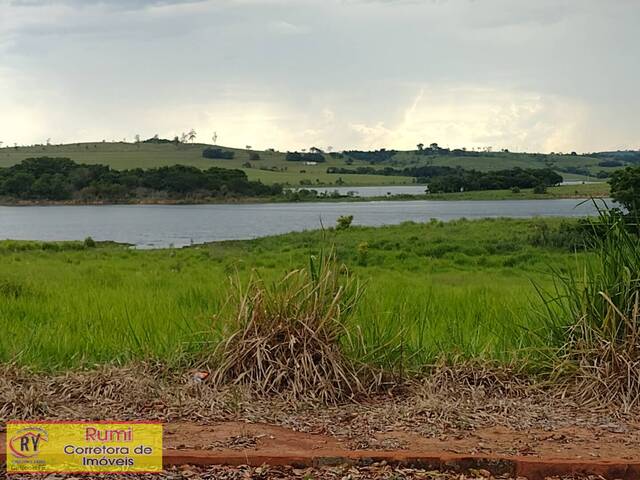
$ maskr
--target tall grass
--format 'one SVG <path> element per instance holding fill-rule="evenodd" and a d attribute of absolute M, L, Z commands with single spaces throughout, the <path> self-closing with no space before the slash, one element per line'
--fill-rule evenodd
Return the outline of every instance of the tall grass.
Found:
<path fill-rule="evenodd" d="M 301 232 L 249 241 L 221 243 L 178 250 L 133 251 L 111 245 L 71 248 L 65 244 L 56 249 L 28 248 L 20 242 L 0 242 L 0 353 L 0 362 L 14 362 L 42 369 L 76 368 L 103 363 L 125 363 L 133 360 L 158 359 L 171 364 L 191 360 L 207 345 L 224 340 L 227 328 L 210 329 L 213 315 L 233 319 L 227 277 L 236 271 L 245 286 L 254 268 L 268 285 L 281 280 L 285 272 L 305 267 L 309 256 L 328 244 L 335 244 L 337 259 L 367 285 L 361 301 L 346 321 L 351 332 L 363 340 L 343 345 L 348 356 L 391 369 L 417 369 L 445 355 L 468 358 L 478 357 L 508 362 L 533 344 L 526 329 L 540 329 L 540 319 L 526 316 L 535 293 L 530 281 L 531 277 L 547 287 L 551 284 L 543 273 L 550 262 L 565 270 L 572 268 L 572 256 L 564 249 L 530 242 L 541 220 L 498 220 L 435 222 L 374 228 L 352 227 L 345 230 L 326 232 Z M 360 245 L 367 242 L 367 258 L 363 262 Z M 546 220 L 554 229 L 561 221 Z"/>
<path fill-rule="evenodd" d="M 344 342 L 351 343 L 351 335 L 346 325 L 361 297 L 359 285 L 336 260 L 334 253 L 311 258 L 309 268 L 293 270 L 277 282 L 266 282 L 255 275 L 244 287 L 240 281 L 236 282 L 237 305 L 232 320 L 221 319 L 224 325 L 232 325 L 232 330 L 212 357 L 213 381 L 220 384 L 230 383 L 248 386 L 263 394 L 286 393 L 294 399 L 308 398 L 326 403 L 332 403 L 367 391 L 362 381 L 362 372 L 364 368 L 345 355 L 342 349 Z"/>
<path fill-rule="evenodd" d="M 592 231 L 586 247 L 593 252 L 589 255 L 578 257 L 576 269 L 564 273 L 556 271 L 554 288 L 551 293 L 542 293 L 546 303 L 545 317 L 551 346 L 556 347 L 555 372 L 559 378 L 577 379 L 580 393 L 584 400 L 593 400 L 605 405 L 616 402 L 626 408 L 632 408 L 640 404 L 640 242 L 638 236 L 629 229 L 628 220 L 620 211 L 602 209 L 598 219 L 592 220 Z"/>

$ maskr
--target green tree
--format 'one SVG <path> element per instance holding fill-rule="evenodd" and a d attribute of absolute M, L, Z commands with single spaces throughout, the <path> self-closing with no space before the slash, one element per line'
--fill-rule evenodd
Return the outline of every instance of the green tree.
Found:
<path fill-rule="evenodd" d="M 614 200 L 628 210 L 632 215 L 636 216 L 640 215 L 640 167 L 628 167 L 623 170 L 618 170 L 612 173 L 609 182 L 611 189 L 611 195 Z"/>
<path fill-rule="evenodd" d="M 0 189 L 0 192 L 10 196 L 19 197 L 26 197 L 29 193 L 34 182 L 34 176 L 28 173 L 22 172 L 18 172 L 5 180 Z"/>

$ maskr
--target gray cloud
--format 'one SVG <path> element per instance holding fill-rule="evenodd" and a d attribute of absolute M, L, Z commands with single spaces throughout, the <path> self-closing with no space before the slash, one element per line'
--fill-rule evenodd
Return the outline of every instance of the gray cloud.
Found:
<path fill-rule="evenodd" d="M 636 80 L 640 71 L 640 51 L 636 39 L 640 8 L 636 1 L 562 0 L 515 1 L 511 0 L 224 0 L 178 1 L 125 0 L 0 1 L 0 90 L 0 140 L 32 143 L 51 137 L 58 141 L 132 137 L 135 133 L 168 135 L 194 126 L 200 131 L 219 131 L 222 142 L 243 146 L 293 148 L 313 144 L 346 147 L 389 146 L 407 149 L 419 141 L 435 140 L 443 144 L 555 150 L 640 147 Z"/>

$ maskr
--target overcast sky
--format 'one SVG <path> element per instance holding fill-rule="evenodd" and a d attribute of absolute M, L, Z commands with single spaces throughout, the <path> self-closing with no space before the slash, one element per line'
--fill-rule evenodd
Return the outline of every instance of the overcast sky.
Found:
<path fill-rule="evenodd" d="M 215 130 L 219 144 L 240 147 L 290 149 L 314 146 L 338 149 L 386 147 L 408 149 L 421 142 L 453 147 L 485 147 L 532 151 L 586 151 L 640 148 L 640 0 L 205 0 L 201 1 L 103 0 L 0 0 L 0 139 L 6 145 L 34 143 L 133 139 L 134 135 L 171 137 L 194 127 L 201 142 L 210 142 Z"/>

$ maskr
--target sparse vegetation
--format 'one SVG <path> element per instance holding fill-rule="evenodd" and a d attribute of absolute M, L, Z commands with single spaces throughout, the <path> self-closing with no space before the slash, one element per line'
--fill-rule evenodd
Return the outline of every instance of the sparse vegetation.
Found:
<path fill-rule="evenodd" d="M 348 323 L 356 308 L 361 295 L 360 286 L 349 274 L 345 267 L 336 261 L 334 253 L 318 257 L 311 257 L 309 267 L 288 272 L 282 279 L 268 283 L 254 275 L 244 287 L 239 281 L 236 286 L 236 309 L 231 320 L 220 318 L 223 327 L 232 324 L 231 331 L 226 334 L 211 362 L 214 383 L 244 385 L 262 394 L 288 394 L 294 399 L 310 399 L 330 404 L 376 388 L 372 375 L 366 383 L 362 372 L 368 367 L 358 364 L 343 352 L 343 344 L 359 341 L 348 327 Z"/>
<path fill-rule="evenodd" d="M 486 172 L 518 168 L 527 169 L 552 168 L 568 180 L 593 180 L 603 172 L 609 174 L 622 167 L 601 167 L 599 163 L 608 160 L 617 160 L 628 166 L 638 162 L 640 152 L 606 152 L 588 155 L 534 154 L 523 153 L 466 151 L 462 149 L 447 150 L 440 147 L 436 150 L 425 146 L 422 151 L 404 151 L 382 150 L 375 152 L 352 151 L 323 154 L 316 152 L 307 153 L 323 156 L 325 162 L 319 163 L 319 156 L 308 161 L 317 165 L 305 165 L 309 178 L 318 179 L 320 185 L 333 185 L 340 174 L 347 185 L 378 185 L 405 184 L 414 182 L 415 176 L 382 175 L 365 173 L 349 174 L 327 173 L 327 168 L 371 168 L 375 170 L 433 167 L 441 166 Z M 11 166 L 25 159 L 43 156 L 71 158 L 75 163 L 107 165 L 116 170 L 182 165 L 194 166 L 204 169 L 214 166 L 223 168 L 238 169 L 247 161 L 255 164 L 256 160 L 250 158 L 252 154 L 259 154 L 261 168 L 246 169 L 249 180 L 259 180 L 266 184 L 282 184 L 297 185 L 302 176 L 296 169 L 288 170 L 294 162 L 286 161 L 286 154 L 272 150 L 238 149 L 194 143 L 189 143 L 185 133 L 184 143 L 178 136 L 172 140 L 154 138 L 138 143 L 114 142 L 100 142 L 60 145 L 38 145 L 0 149 L 0 166 Z M 233 158 L 204 158 L 202 152 L 208 148 L 219 149 L 224 152 L 233 152 Z"/>
<path fill-rule="evenodd" d="M 552 345 L 559 345 L 558 360 L 552 360 L 559 380 L 573 383 L 576 378 L 580 385 L 578 390 L 585 401 L 598 401 L 603 405 L 620 404 L 628 410 L 640 405 L 640 252 L 638 235 L 629 231 L 625 218 L 620 212 L 613 210 L 603 210 L 598 218 L 591 221 L 592 233 L 588 238 L 587 245 L 593 249 L 593 255 L 579 257 L 577 268 L 564 271 L 554 269 L 554 288 L 549 294 L 543 294 L 547 307 L 544 312 Z"/>
<path fill-rule="evenodd" d="M 5 332 L 0 338 L 0 360 L 47 369 L 84 366 L 104 362 L 119 364 L 142 359 L 159 359 L 171 365 L 200 354 L 205 340 L 214 346 L 225 337 L 220 321 L 212 330 L 211 317 L 234 319 L 233 305 L 227 302 L 229 291 L 227 277 L 237 274 L 245 286 L 255 268 L 267 286 L 289 272 L 304 267 L 321 245 L 335 245 L 337 257 L 367 288 L 347 324 L 361 332 L 363 342 L 346 347 L 346 355 L 387 369 L 408 371 L 422 368 L 441 357 L 480 358 L 509 362 L 523 354 L 523 348 L 535 346 L 527 331 L 542 329 L 542 322 L 527 317 L 535 291 L 531 280 L 551 288 L 551 278 L 545 274 L 551 264 L 564 271 L 575 267 L 574 253 L 565 245 L 533 239 L 543 227 L 554 233 L 563 220 L 496 220 L 414 223 L 378 228 L 352 226 L 348 229 L 302 232 L 247 241 L 226 242 L 183 249 L 141 251 L 98 242 L 95 248 L 86 248 L 83 242 L 0 242 L 0 278 L 28 288 L 28 295 L 0 300 L 0 318 L 5 320 Z M 366 241 L 366 265 L 362 260 Z"/>

